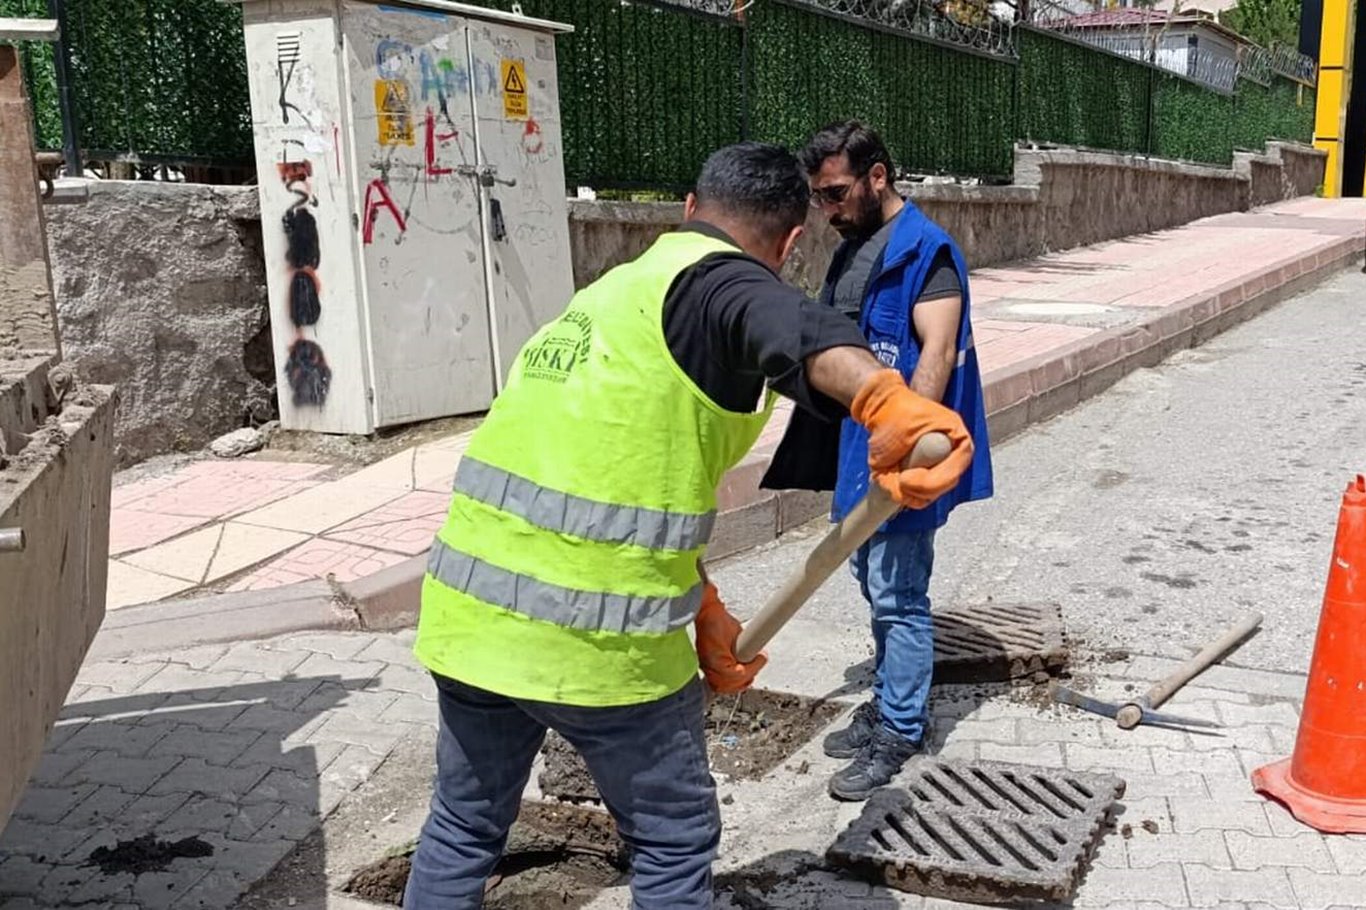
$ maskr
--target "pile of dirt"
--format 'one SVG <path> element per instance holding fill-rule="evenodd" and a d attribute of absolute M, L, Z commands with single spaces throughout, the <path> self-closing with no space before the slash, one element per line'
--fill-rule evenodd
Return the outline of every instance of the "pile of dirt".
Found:
<path fill-rule="evenodd" d="M 715 697 L 708 708 L 706 723 L 710 762 L 713 770 L 738 779 L 759 779 L 802 747 L 842 712 L 842 705 L 781 692 L 751 689 L 738 696 Z"/>
<path fill-rule="evenodd" d="M 200 858 L 214 855 L 214 846 L 196 837 L 189 837 L 176 841 L 159 840 L 153 834 L 149 833 L 134 839 L 121 841 L 111 847 L 99 847 L 89 855 L 88 864 L 98 866 L 104 875 L 113 875 L 119 873 L 130 873 L 136 876 L 144 873 L 164 871 L 176 858 Z"/>

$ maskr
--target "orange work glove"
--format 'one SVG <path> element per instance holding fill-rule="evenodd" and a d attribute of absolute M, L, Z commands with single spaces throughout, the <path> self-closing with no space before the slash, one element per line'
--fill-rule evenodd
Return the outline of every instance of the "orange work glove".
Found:
<path fill-rule="evenodd" d="M 854 420 L 869 430 L 869 464 L 873 480 L 904 508 L 924 508 L 954 487 L 972 462 L 973 444 L 960 416 L 955 412 L 912 391 L 897 369 L 885 369 L 877 372 L 867 380 L 852 402 L 850 412 Z M 950 439 L 951 453 L 936 466 L 902 469 L 901 464 L 922 435 L 933 430 L 943 433 Z"/>
<path fill-rule="evenodd" d="M 720 694 L 736 694 L 748 688 L 759 671 L 766 663 L 766 654 L 761 653 L 748 663 L 740 663 L 733 652 L 742 626 L 726 609 L 713 584 L 708 581 L 704 583 L 702 604 L 695 620 L 696 632 L 696 648 L 704 678 L 713 691 Z"/>

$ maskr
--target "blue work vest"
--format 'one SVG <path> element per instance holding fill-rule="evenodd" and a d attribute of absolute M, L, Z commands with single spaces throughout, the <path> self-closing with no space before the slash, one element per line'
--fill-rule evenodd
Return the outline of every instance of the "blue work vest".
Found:
<path fill-rule="evenodd" d="M 910 311 L 923 291 L 931 265 L 941 250 L 949 250 L 962 290 L 962 311 L 959 329 L 957 364 L 946 387 L 943 404 L 960 414 L 973 440 L 975 452 L 971 465 L 955 488 L 924 509 L 905 509 L 880 529 L 887 533 L 941 528 L 953 508 L 960 503 L 989 498 L 994 491 L 985 406 L 981 378 L 971 330 L 968 273 L 963 256 L 949 235 L 907 201 L 896 222 L 884 253 L 868 286 L 858 322 L 874 354 L 884 363 L 898 369 L 909 382 L 920 356 Z M 838 473 L 833 500 L 832 520 L 840 520 L 867 494 L 869 479 L 866 429 L 847 417 L 841 425 Z"/>

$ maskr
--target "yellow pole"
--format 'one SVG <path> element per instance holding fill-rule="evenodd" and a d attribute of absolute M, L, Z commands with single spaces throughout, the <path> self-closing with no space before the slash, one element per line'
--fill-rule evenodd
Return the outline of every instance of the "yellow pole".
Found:
<path fill-rule="evenodd" d="M 1341 195 L 1344 130 L 1352 64 L 1351 55 L 1354 20 L 1352 0 L 1324 0 L 1323 5 L 1316 104 L 1314 145 L 1328 154 L 1325 171 L 1324 195 L 1333 199 Z"/>

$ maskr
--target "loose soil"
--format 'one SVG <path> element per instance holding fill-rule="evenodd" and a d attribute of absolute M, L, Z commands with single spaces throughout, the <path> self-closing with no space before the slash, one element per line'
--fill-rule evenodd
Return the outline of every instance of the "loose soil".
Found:
<path fill-rule="evenodd" d="M 518 819 L 511 830 L 506 852 L 486 885 L 485 910 L 518 910 L 533 907 L 581 908 L 603 889 L 627 881 L 628 852 L 617 836 L 613 822 L 605 812 L 552 803 L 524 802 Z M 375 902 L 400 905 L 411 867 L 411 852 L 384 858 L 356 872 L 342 890 Z"/>
<path fill-rule="evenodd" d="M 214 846 L 196 837 L 189 837 L 173 842 L 158 839 L 150 832 L 135 839 L 120 841 L 112 847 L 99 847 L 91 853 L 87 864 L 99 866 L 103 874 L 131 873 L 136 876 L 149 872 L 164 871 L 173 860 L 180 858 L 198 858 L 214 855 Z"/>
<path fill-rule="evenodd" d="M 738 779 L 757 780 L 791 756 L 838 716 L 844 708 L 838 704 L 775 691 L 751 689 L 738 696 L 718 696 L 708 707 L 706 723 L 710 762 L 713 770 Z"/>

